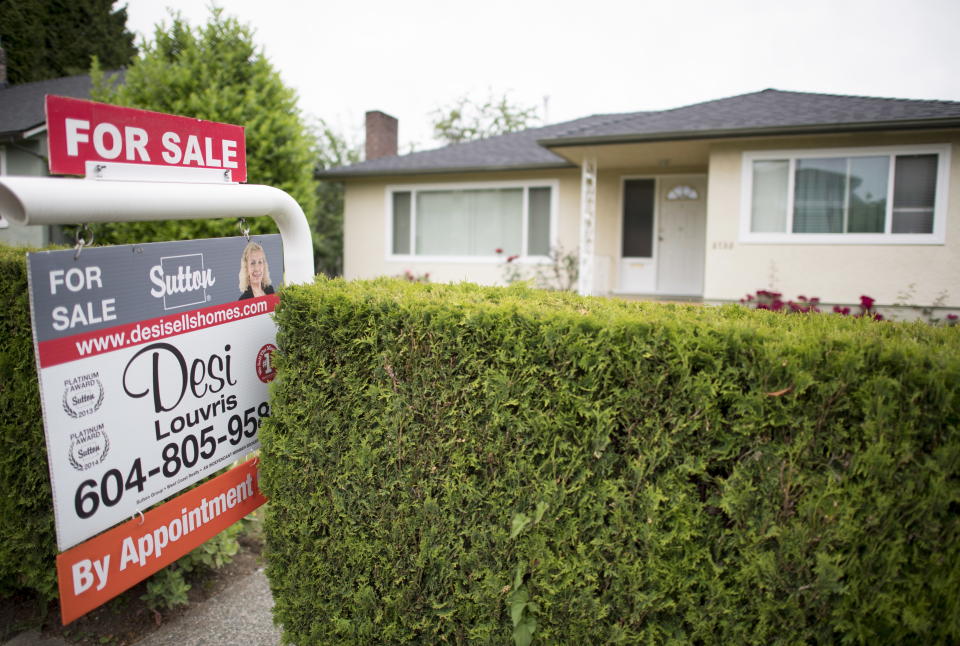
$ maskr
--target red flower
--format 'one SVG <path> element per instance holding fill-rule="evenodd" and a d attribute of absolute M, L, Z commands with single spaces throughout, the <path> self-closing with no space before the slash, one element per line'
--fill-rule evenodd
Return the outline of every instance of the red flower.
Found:
<path fill-rule="evenodd" d="M 868 310 L 872 307 L 876 300 L 866 295 L 861 295 L 860 300 L 861 305 L 864 309 Z"/>
<path fill-rule="evenodd" d="M 496 254 L 501 254 L 503 253 L 503 249 L 501 248 L 496 248 L 495 251 Z"/>
<path fill-rule="evenodd" d="M 519 258 L 519 255 L 511 255 L 506 258 L 506 262 L 511 262 Z"/>
<path fill-rule="evenodd" d="M 948 314 L 946 318 L 951 321 L 958 320 L 960 317 L 956 314 L 950 313 L 952 314 Z"/>

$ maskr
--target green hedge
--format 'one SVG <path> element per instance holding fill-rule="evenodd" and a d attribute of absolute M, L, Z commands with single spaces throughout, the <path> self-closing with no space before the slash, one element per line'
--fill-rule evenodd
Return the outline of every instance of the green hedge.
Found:
<path fill-rule="evenodd" d="M 271 501 L 266 520 L 268 572 L 285 638 L 298 644 L 524 644 L 592 644 L 849 644 L 957 643 L 960 636 L 960 331 L 821 315 L 790 317 L 732 306 L 723 308 L 628 303 L 527 290 L 410 284 L 398 281 L 348 283 L 322 280 L 311 286 L 286 288 L 279 308 L 278 377 L 273 389 L 273 415 L 262 430 L 262 484 Z"/>
<path fill-rule="evenodd" d="M 57 552 L 51 492 L 31 326 L 25 252 L 37 249 L 13 248 L 0 245 L 0 372 L 0 410 L 2 414 L 0 425 L 0 559 L 0 596 L 5 596 L 18 588 L 34 589 L 44 598 L 51 599 L 57 596 L 55 557 Z"/>

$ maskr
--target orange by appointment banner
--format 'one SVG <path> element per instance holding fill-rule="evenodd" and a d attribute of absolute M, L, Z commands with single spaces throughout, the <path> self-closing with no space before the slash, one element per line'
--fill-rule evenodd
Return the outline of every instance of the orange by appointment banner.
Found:
<path fill-rule="evenodd" d="M 68 550 L 56 556 L 62 619 L 64 626 L 108 601 L 186 554 L 256 509 L 266 501 L 258 486 L 257 459 L 253 459 L 148 512 Z"/>

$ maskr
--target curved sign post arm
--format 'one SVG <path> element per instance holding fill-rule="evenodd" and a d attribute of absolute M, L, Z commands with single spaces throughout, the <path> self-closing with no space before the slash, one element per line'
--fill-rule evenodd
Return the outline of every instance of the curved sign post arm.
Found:
<path fill-rule="evenodd" d="M 277 223 L 282 238 L 287 284 L 309 283 L 314 277 L 311 233 L 303 211 L 294 199 L 280 189 L 259 185 L 176 183 L 133 181 L 106 181 L 8 176 L 0 178 L 0 214 L 15 224 L 26 225 L 58 225 L 102 222 L 153 221 L 176 219 L 246 218 L 269 216 Z"/>

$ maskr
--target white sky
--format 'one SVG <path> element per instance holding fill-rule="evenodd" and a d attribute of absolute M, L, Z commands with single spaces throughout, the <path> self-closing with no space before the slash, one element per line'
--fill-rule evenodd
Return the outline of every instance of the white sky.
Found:
<path fill-rule="evenodd" d="M 600 113 L 662 109 L 769 88 L 800 91 L 960 101 L 960 0 L 629 0 L 486 0 L 471 2 L 448 0 L 218 0 L 225 12 L 255 29 L 255 38 L 286 83 L 297 91 L 303 114 L 323 119 L 354 142 L 362 142 L 363 112 L 377 108 L 399 119 L 401 151 L 434 147 L 430 130 L 431 112 L 466 94 L 479 98 L 507 94 L 514 103 L 542 107 L 547 96 L 549 123 Z M 129 30 L 152 38 L 154 24 L 168 19 L 167 6 L 178 11 L 194 26 L 205 24 L 210 12 L 204 0 L 127 0 Z"/>

